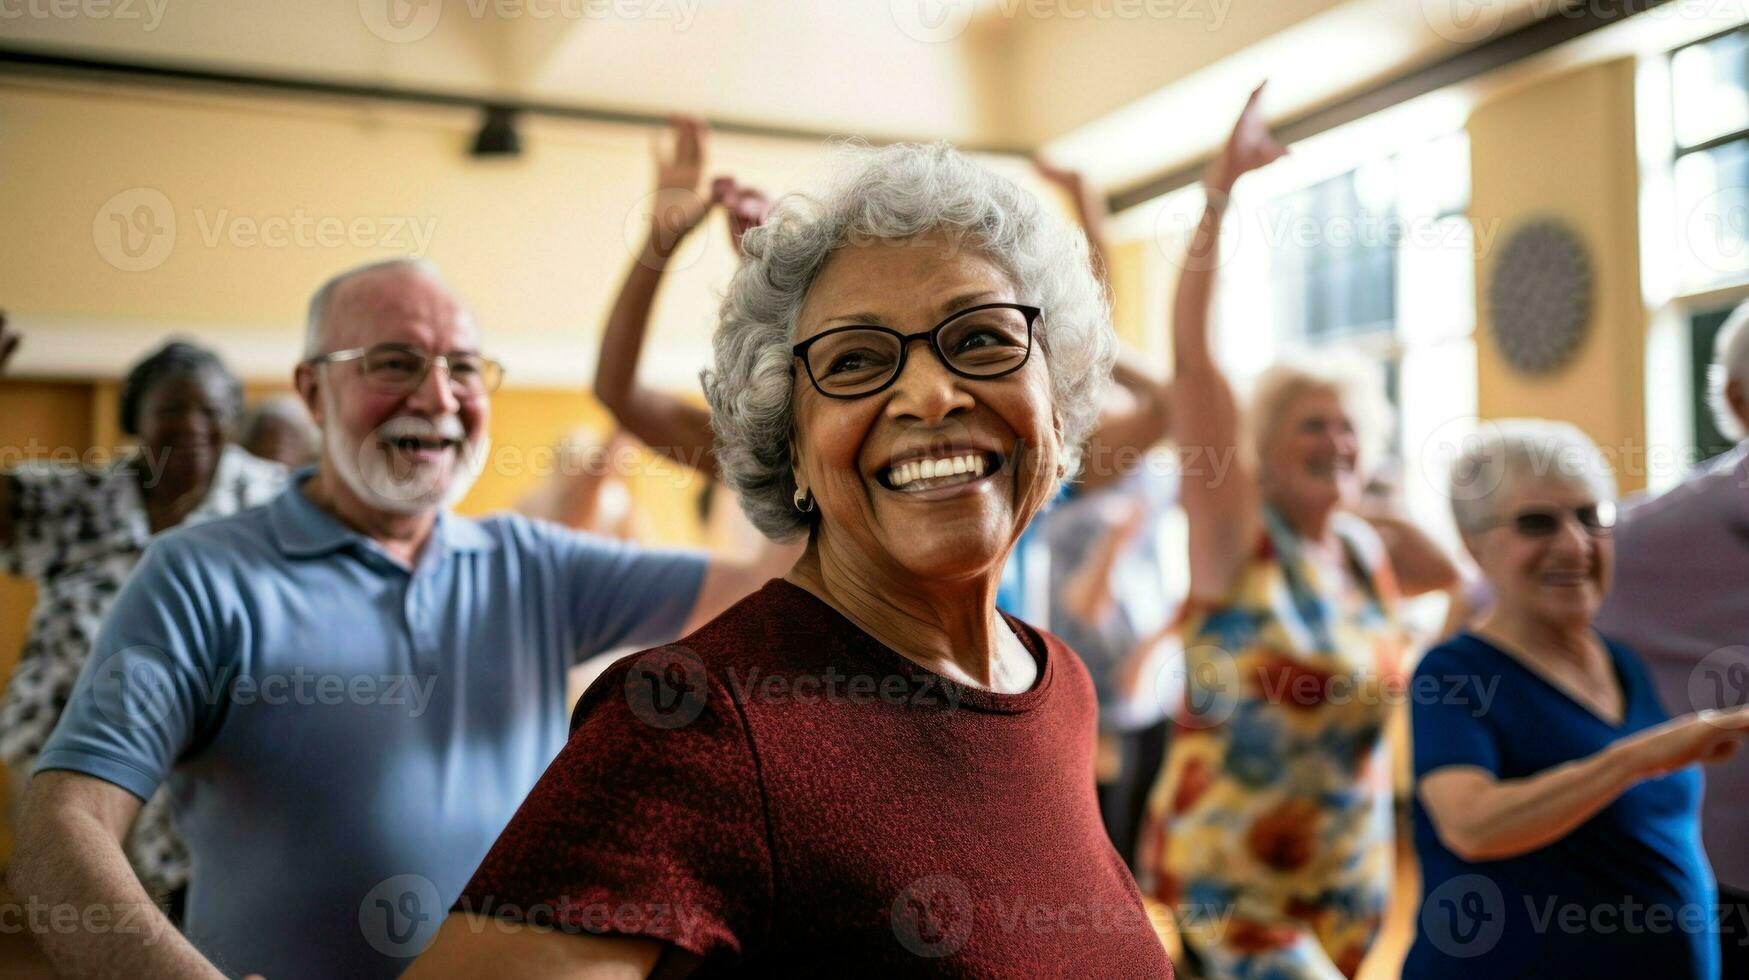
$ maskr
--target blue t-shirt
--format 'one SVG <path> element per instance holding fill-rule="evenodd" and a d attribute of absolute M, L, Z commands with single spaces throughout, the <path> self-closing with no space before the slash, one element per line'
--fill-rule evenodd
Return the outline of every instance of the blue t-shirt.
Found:
<path fill-rule="evenodd" d="M 396 977 L 422 947 L 566 737 L 566 669 L 581 659 L 622 645 L 652 645 L 675 637 L 696 600 L 705 565 L 702 555 L 640 549 L 508 515 L 477 521 L 442 513 L 415 568 L 410 569 L 291 489 L 263 508 L 164 535 L 152 544 L 112 608 L 68 705 L 35 768 L 81 771 L 146 799 L 166 781 L 178 827 L 194 860 L 184 931 L 222 970 L 282 977 Z"/>
<path fill-rule="evenodd" d="M 1404 966 L 1404 978 L 1556 978 L 1560 977 L 1717 978 L 1719 967 L 1713 928 L 1716 889 L 1698 834 L 1702 773 L 1694 767 L 1638 783 L 1562 839 L 1517 857 L 1472 863 L 1452 854 L 1439 839 L 1417 793 L 1414 800 L 1414 838 L 1424 884 L 1416 938 Z M 1627 648 L 1606 640 L 1624 696 L 1624 724 L 1613 726 L 1511 656 L 1473 634 L 1463 634 L 1429 652 L 1417 667 L 1411 688 L 1415 779 L 1445 766 L 1477 766 L 1504 780 L 1528 777 L 1599 752 L 1616 740 L 1667 721 L 1643 665 Z"/>

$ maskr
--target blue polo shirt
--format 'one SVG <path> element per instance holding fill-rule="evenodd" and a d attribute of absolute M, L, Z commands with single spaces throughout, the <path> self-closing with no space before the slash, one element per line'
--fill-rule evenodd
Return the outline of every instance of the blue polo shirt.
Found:
<path fill-rule="evenodd" d="M 598 652 L 672 640 L 695 603 L 706 562 L 699 554 L 641 549 L 509 515 L 475 521 L 444 512 L 412 569 L 319 509 L 295 487 L 266 506 L 156 538 L 114 604 L 68 705 L 35 768 L 86 772 L 145 799 L 167 781 L 177 826 L 194 858 L 185 932 L 222 970 L 278 977 L 394 977 L 419 951 L 566 737 L 566 668 Z"/>

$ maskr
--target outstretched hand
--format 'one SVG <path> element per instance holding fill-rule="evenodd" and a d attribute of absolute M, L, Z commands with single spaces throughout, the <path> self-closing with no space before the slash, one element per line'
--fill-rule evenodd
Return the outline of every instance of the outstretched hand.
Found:
<path fill-rule="evenodd" d="M 1253 90 L 1226 142 L 1205 173 L 1205 187 L 1210 191 L 1229 193 L 1240 176 L 1253 170 L 1258 169 L 1284 156 L 1288 152 L 1272 135 L 1261 111 L 1260 100 L 1266 81 Z"/>
<path fill-rule="evenodd" d="M 707 216 L 711 201 L 701 192 L 709 130 L 704 121 L 694 117 L 676 116 L 671 119 L 668 129 L 657 137 L 653 151 L 656 163 L 656 192 L 651 214 L 652 240 L 660 253 L 667 254 Z"/>
<path fill-rule="evenodd" d="M 1732 708 L 1702 711 L 1676 718 L 1624 740 L 1637 763 L 1642 776 L 1657 777 L 1695 763 L 1710 764 L 1729 759 L 1749 736 L 1749 704 Z"/>
<path fill-rule="evenodd" d="M 712 185 L 712 202 L 719 202 L 724 206 L 728 219 L 728 228 L 732 247 L 737 255 L 741 254 L 741 241 L 745 232 L 762 224 L 770 208 L 770 201 L 760 188 L 739 184 L 733 177 L 723 176 L 715 179 Z"/>
<path fill-rule="evenodd" d="M 6 315 L 4 311 L 0 311 L 0 374 L 4 374 L 8 362 L 19 346 L 22 338 L 15 329 L 9 329 L 6 322 Z"/>

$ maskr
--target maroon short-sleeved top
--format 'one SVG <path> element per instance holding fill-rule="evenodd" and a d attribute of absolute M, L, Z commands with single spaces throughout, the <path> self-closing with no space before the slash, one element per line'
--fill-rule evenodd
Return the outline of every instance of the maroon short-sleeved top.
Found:
<path fill-rule="evenodd" d="M 1040 666 L 1038 683 L 1024 694 L 1004 695 L 955 684 L 899 656 L 802 588 L 777 579 L 679 643 L 621 659 L 592 686 L 577 707 L 568 743 L 505 829 L 454 908 L 592 933 L 656 938 L 705 958 L 698 976 L 857 975 L 1172 977 L 1172 967 L 1143 909 L 1136 885 L 1103 833 L 1094 793 L 1095 696 L 1079 659 L 1055 637 L 1010 620 Z"/>

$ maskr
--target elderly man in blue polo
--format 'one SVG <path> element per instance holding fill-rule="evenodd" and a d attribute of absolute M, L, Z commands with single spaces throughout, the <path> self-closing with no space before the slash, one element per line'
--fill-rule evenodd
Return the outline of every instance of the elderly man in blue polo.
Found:
<path fill-rule="evenodd" d="M 343 273 L 315 293 L 297 389 L 324 432 L 324 457 L 267 506 L 157 538 L 115 604 L 60 723 L 41 754 L 25 804 L 8 884 L 20 902 L 107 914 L 34 931 L 61 974 L 79 977 L 394 977 L 419 950 L 566 737 L 566 668 L 606 649 L 662 643 L 709 619 L 764 580 L 766 569 L 714 563 L 701 554 L 639 549 L 507 515 L 474 521 L 448 511 L 484 465 L 490 400 L 502 369 L 481 353 L 479 330 L 431 266 L 396 260 Z M 166 783 L 195 868 L 182 936 L 158 912 L 131 872 L 121 845 L 142 804 Z"/>

